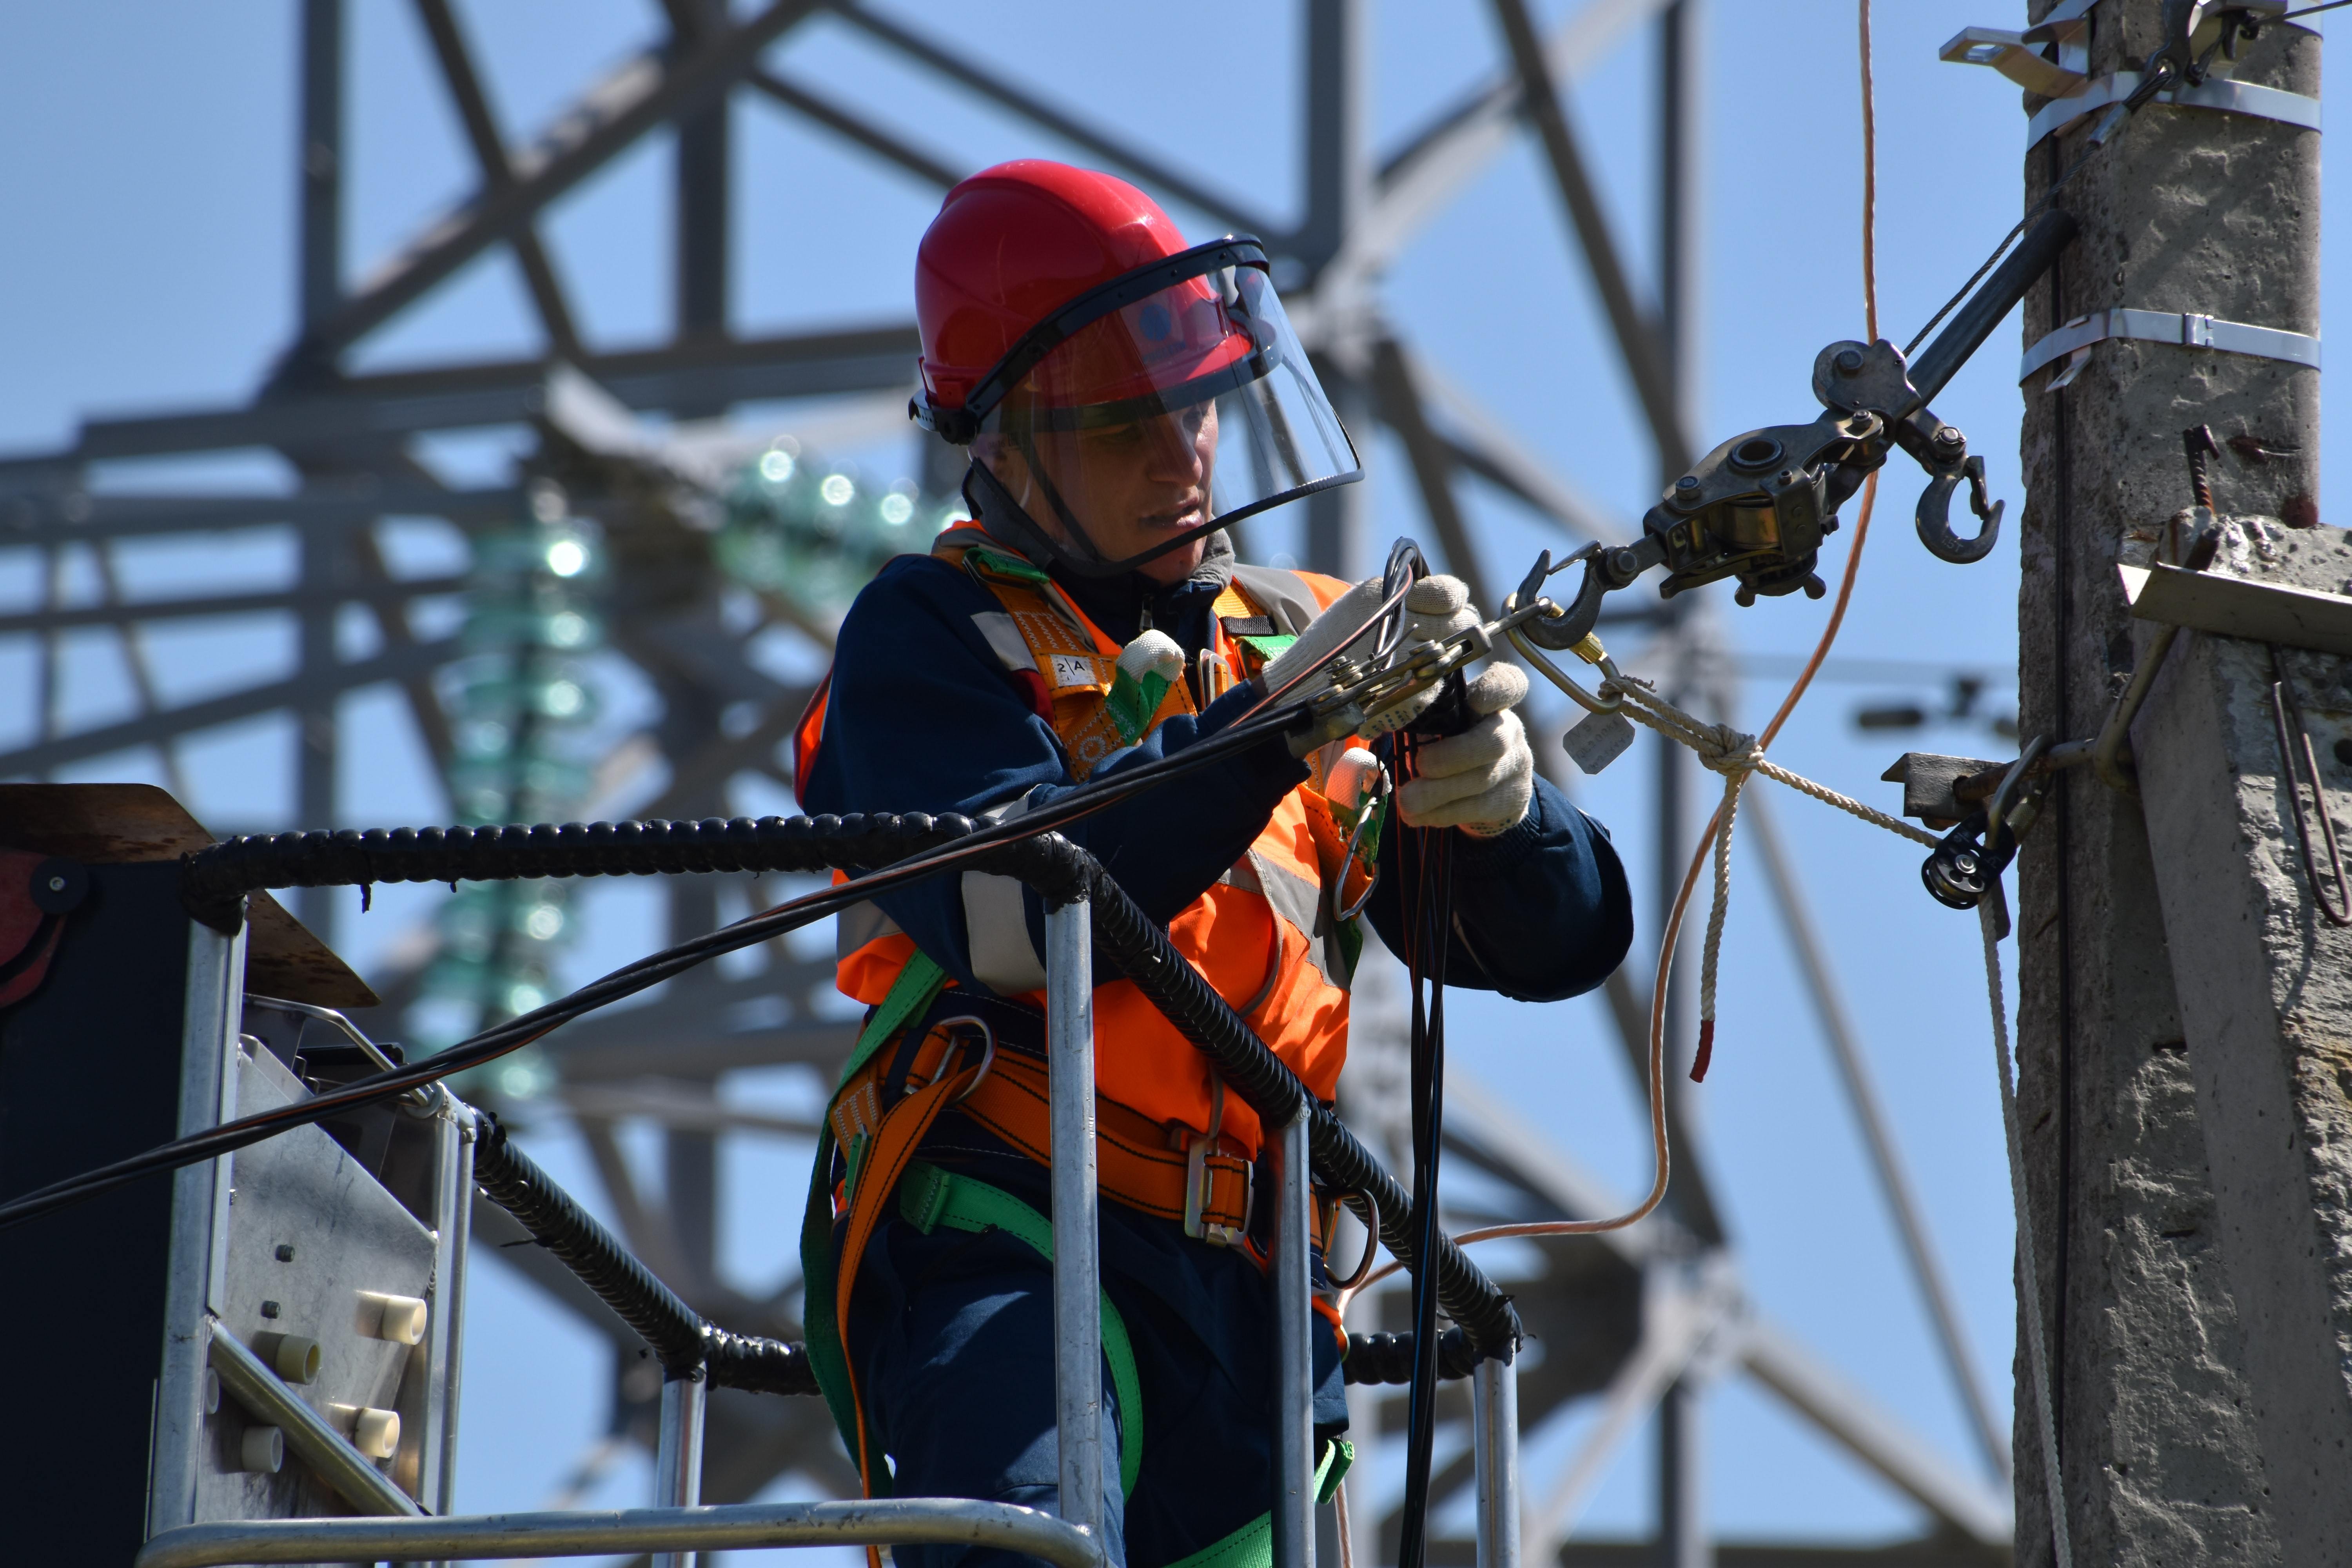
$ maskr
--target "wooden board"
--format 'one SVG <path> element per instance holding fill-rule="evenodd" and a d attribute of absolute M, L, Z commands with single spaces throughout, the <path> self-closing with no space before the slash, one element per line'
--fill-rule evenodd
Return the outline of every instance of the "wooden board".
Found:
<path fill-rule="evenodd" d="M 0 784 L 0 844 L 98 865 L 169 861 L 216 841 L 168 791 L 145 784 Z M 256 994 L 341 1009 L 376 1006 L 380 1000 L 371 987 L 267 892 L 255 892 L 248 900 L 247 989 Z"/>

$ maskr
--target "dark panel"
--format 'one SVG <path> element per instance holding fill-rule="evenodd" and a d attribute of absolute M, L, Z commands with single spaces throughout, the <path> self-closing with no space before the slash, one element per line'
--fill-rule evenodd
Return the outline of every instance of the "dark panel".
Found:
<path fill-rule="evenodd" d="M 172 1184 L 158 1176 L 0 1233 L 0 1341 L 16 1346 L 8 1387 L 15 1419 L 0 1424 L 0 1514 L 8 1520 L 5 1557 L 16 1563 L 122 1568 L 143 1539 L 152 1407 L 162 1348 Z M 12 1196 L 137 1152 L 175 1136 L 190 921 L 178 903 L 176 864 L 91 866 L 89 897 L 69 918 L 46 984 L 27 1000 L 0 1016 L 0 1197 Z"/>

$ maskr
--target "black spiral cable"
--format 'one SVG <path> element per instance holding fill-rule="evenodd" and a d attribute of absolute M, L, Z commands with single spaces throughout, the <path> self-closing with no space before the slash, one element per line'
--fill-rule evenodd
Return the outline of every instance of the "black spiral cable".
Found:
<path fill-rule="evenodd" d="M 813 1394 L 820 1392 L 804 1345 L 734 1333 L 709 1323 L 683 1300 L 513 1142 L 496 1116 L 482 1112 L 475 1148 L 474 1180 L 488 1196 L 520 1222 L 537 1242 L 563 1263 L 653 1349 L 669 1377 L 692 1376 L 699 1370 L 712 1385 L 784 1394 Z"/>
<path fill-rule="evenodd" d="M 686 971 L 721 952 L 763 942 L 886 889 L 957 865 L 1015 876 L 1055 903 L 1087 901 L 1099 948 L 1200 1048 L 1269 1125 L 1281 1125 L 1306 1106 L 1317 1172 L 1332 1191 L 1368 1194 L 1380 1211 L 1382 1241 L 1412 1270 L 1426 1257 L 1438 1298 L 1484 1354 L 1507 1353 L 1520 1333 L 1510 1302 L 1443 1233 L 1426 1241 L 1411 1197 L 1328 1108 L 1322 1107 L 1091 857 L 1056 834 L 1014 838 L 961 816 L 866 816 L 294 834 L 234 839 L 184 858 L 183 894 L 193 916 L 233 930 L 246 893 L 256 889 L 508 878 L 887 868 L 650 956 L 432 1058 L 210 1130 L 0 1205 L 0 1227 L 148 1175 L 229 1152 L 354 1106 L 394 1096 L 514 1049 L 572 1018 Z"/>
<path fill-rule="evenodd" d="M 804 1343 L 731 1333 L 703 1320 L 514 1143 L 497 1117 L 483 1112 L 475 1152 L 475 1179 L 486 1195 L 522 1224 L 536 1242 L 562 1262 L 651 1347 L 669 1375 L 689 1375 L 699 1366 L 713 1386 L 788 1395 L 814 1395 L 820 1392 Z M 1351 1334 L 1342 1373 L 1349 1384 L 1398 1384 L 1411 1381 L 1414 1359 L 1413 1334 Z M 1453 1381 L 1467 1376 L 1482 1358 L 1467 1334 L 1454 1328 L 1441 1337 L 1437 1358 L 1439 1376 Z"/>

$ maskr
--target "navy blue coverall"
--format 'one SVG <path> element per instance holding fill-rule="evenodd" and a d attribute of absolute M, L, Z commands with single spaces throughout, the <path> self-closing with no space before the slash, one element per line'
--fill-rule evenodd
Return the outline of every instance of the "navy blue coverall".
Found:
<path fill-rule="evenodd" d="M 1050 1271 L 1036 1251 L 1001 1232 L 919 1231 L 893 1215 L 869 1243 L 844 1332 L 899 1496 L 953 1495 L 1054 1508 L 1057 1497 Z M 1243 1252 L 1185 1237 L 1178 1225 L 1107 1201 L 1101 1207 L 1103 1286 L 1126 1320 L 1139 1363 L 1146 1440 L 1136 1494 L 1121 1498 L 1115 1463 L 1106 1479 L 1108 1548 L 1113 1563 L 1162 1568 L 1222 1541 L 1271 1507 L 1272 1286 Z M 1025 799 L 1034 806 L 1076 788 L 1059 740 L 1010 679 L 972 617 L 1001 608 L 987 590 L 945 562 L 913 555 L 892 561 L 857 599 L 840 631 L 823 739 L 801 807 L 809 813 L 983 811 Z M 1456 920 L 1446 982 L 1535 1002 L 1565 998 L 1598 986 L 1622 960 L 1633 935 L 1625 875 L 1603 829 L 1539 779 L 1525 821 L 1492 840 L 1457 834 L 1452 848 Z M 1213 768 L 1121 802 L 1061 830 L 1096 856 L 1151 918 L 1169 921 L 1240 858 L 1281 799 L 1307 776 L 1277 737 Z M 1201 569 L 1177 585 L 1056 577 L 1102 632 L 1124 646 L 1148 624 L 1176 638 L 1191 664 L 1211 638 L 1212 604 L 1230 576 L 1234 558 L 1218 534 Z M 963 987 L 977 989 L 963 900 L 953 879 L 937 878 L 878 898 L 878 905 Z M 923 1158 L 999 1186 L 1049 1215 L 1048 1172 L 952 1111 L 927 1136 Z M 1179 716 L 1096 770 L 1097 779 L 1180 751 L 1231 723 L 1257 696 L 1245 685 L 1196 716 Z M 1318 1432 L 1336 1436 L 1347 1420 L 1335 1340 L 1318 1335 Z M 907 1568 L 979 1568 L 1003 1552 L 927 1546 L 896 1552 Z M 1386 865 L 1368 915 L 1392 950 L 1402 940 L 1397 878 Z M 1106 1454 L 1117 1456 L 1123 1412 L 1105 1375 Z M 1033 890 L 1025 902 L 1030 942 L 1043 953 L 1043 904 Z"/>

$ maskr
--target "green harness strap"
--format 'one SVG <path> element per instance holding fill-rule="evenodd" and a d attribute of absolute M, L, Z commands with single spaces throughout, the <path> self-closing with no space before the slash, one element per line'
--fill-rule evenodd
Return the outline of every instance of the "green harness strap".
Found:
<path fill-rule="evenodd" d="M 996 1228 L 1029 1245 L 1050 1264 L 1055 1255 L 1051 1221 L 1024 1201 L 990 1184 L 918 1161 L 909 1163 L 898 1187 L 900 1215 L 926 1235 L 940 1226 L 972 1234 Z M 1120 1436 L 1119 1470 L 1123 1495 L 1132 1496 L 1139 1473 L 1143 1447 L 1142 1397 L 1137 1363 L 1123 1318 L 1106 1292 L 1099 1292 L 1101 1342 L 1118 1403 Z"/>
<path fill-rule="evenodd" d="M 811 1369 L 854 1461 L 858 1422 L 850 1375 L 835 1311 L 835 1294 L 830 1173 L 836 1145 L 832 1131 L 829 1101 L 825 1117 L 821 1119 L 800 1241 L 803 1282 L 803 1316 Z M 884 1044 L 898 1037 L 910 1021 L 925 1011 L 945 984 L 946 972 L 919 951 L 908 961 L 866 1026 L 838 1079 L 835 1096 Z M 876 1444 L 870 1443 L 862 1468 L 883 1495 L 888 1495 L 889 1471 Z M 856 1163 L 864 1152 L 862 1146 L 850 1152 L 852 1185 Z"/>
<path fill-rule="evenodd" d="M 845 1354 L 834 1312 L 835 1286 L 829 1175 L 835 1149 L 829 1105 L 820 1127 L 801 1239 L 804 1326 L 812 1368 L 846 1447 L 855 1447 L 857 1424 Z M 941 1224 L 968 1233 L 1000 1228 L 1052 1260 L 1051 1223 L 1032 1206 L 992 1185 L 918 1161 L 908 1164 L 898 1195 L 901 1215 L 927 1234 Z M 945 972 L 919 951 L 906 965 L 863 1030 L 839 1077 L 835 1092 L 929 1006 L 945 984 Z M 1123 1319 L 1106 1293 L 1101 1297 L 1101 1340 L 1120 1408 L 1122 1492 L 1131 1498 L 1139 1474 L 1143 1443 L 1139 1375 Z M 1266 1514 L 1168 1568 L 1272 1568 L 1271 1516 Z M 1327 1446 L 1317 1472 L 1318 1503 L 1328 1502 L 1355 1457 L 1352 1445 L 1341 1440 Z M 891 1475 L 876 1436 L 870 1434 L 866 1469 L 880 1495 L 887 1495 Z"/>
<path fill-rule="evenodd" d="M 1224 1538 L 1171 1564 L 1167 1568 L 1273 1568 L 1273 1541 L 1270 1512 L 1259 1516 Z M 1318 1504 L 1328 1503 L 1354 1459 L 1354 1446 L 1343 1439 L 1327 1444 L 1316 1473 Z"/>

